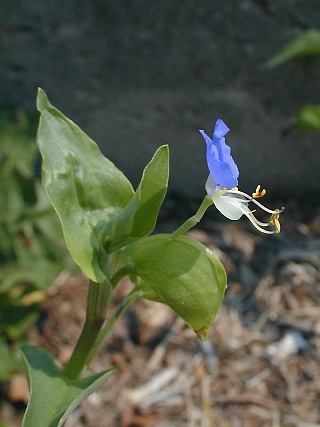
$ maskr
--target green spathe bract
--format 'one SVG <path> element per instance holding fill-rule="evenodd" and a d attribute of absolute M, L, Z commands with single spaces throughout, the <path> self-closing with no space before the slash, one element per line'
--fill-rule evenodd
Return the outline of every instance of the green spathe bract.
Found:
<path fill-rule="evenodd" d="M 132 279 L 144 292 L 144 297 L 153 300 L 161 302 L 171 307 L 197 334 L 202 340 L 206 339 L 222 301 L 226 287 L 226 273 L 221 263 L 211 252 L 208 248 L 192 238 L 181 236 L 176 239 L 171 239 L 171 235 L 163 234 L 145 238 L 126 248 L 133 263 L 133 270 Z"/>

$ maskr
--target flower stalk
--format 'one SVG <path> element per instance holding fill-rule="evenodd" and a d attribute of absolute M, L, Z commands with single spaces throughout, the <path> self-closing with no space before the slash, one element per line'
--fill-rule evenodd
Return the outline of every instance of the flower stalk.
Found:
<path fill-rule="evenodd" d="M 178 238 L 180 236 L 184 234 L 192 228 L 198 223 L 199 223 L 208 208 L 213 204 L 213 200 L 207 195 L 206 195 L 196 213 L 191 217 L 184 223 L 174 232 L 172 233 L 171 238 L 172 239 Z"/>

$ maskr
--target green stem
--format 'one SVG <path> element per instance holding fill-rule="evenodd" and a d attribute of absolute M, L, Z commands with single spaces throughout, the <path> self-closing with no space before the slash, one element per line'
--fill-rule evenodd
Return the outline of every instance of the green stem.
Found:
<path fill-rule="evenodd" d="M 115 323 L 130 306 L 139 298 L 143 295 L 143 291 L 135 288 L 123 299 L 109 319 L 101 330 L 97 338 L 94 343 L 90 353 L 88 357 L 87 362 L 89 364 L 101 346 L 103 341 L 111 330 Z"/>
<path fill-rule="evenodd" d="M 172 233 L 171 238 L 172 239 L 178 238 L 179 237 L 195 226 L 202 218 L 207 209 L 213 204 L 213 200 L 210 196 L 206 195 L 201 204 L 197 212 L 184 223 L 174 232 Z"/>
<path fill-rule="evenodd" d="M 115 288 L 119 281 L 124 277 L 130 275 L 133 271 L 134 266 L 130 264 L 127 265 L 121 268 L 114 274 L 110 280 L 110 282 L 113 288 Z"/>
<path fill-rule="evenodd" d="M 104 323 L 107 309 L 112 293 L 112 285 L 107 281 L 103 283 L 95 283 L 90 281 L 89 285 L 87 302 L 86 317 L 85 323 L 83 329 L 73 352 L 64 372 L 67 377 L 71 379 L 77 379 L 79 376 L 88 365 L 88 357 L 95 342 Z"/>

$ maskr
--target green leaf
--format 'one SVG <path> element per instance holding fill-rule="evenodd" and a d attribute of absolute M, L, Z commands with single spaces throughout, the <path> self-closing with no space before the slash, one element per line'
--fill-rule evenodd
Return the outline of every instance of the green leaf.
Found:
<path fill-rule="evenodd" d="M 305 130 L 320 130 L 320 105 L 305 105 L 300 111 L 297 120 L 297 124 L 300 129 Z"/>
<path fill-rule="evenodd" d="M 17 370 L 22 368 L 22 364 L 20 352 L 10 348 L 6 341 L 0 336 L 0 381 L 8 381 L 11 377 Z"/>
<path fill-rule="evenodd" d="M 29 346 L 23 346 L 22 350 L 28 369 L 28 379 L 30 391 L 30 400 L 23 421 L 22 427 L 61 427 L 72 411 L 85 399 L 102 385 L 112 374 L 114 370 L 112 369 L 102 372 L 80 380 L 70 380 L 64 376 L 58 363 L 50 353 L 40 348 Z"/>
<path fill-rule="evenodd" d="M 173 309 L 197 334 L 202 340 L 206 339 L 222 301 L 226 287 L 226 274 L 222 265 L 209 249 L 194 239 L 184 236 L 173 240 L 170 235 L 163 234 L 144 238 L 131 245 L 125 250 L 125 254 L 130 256 L 132 263 L 132 279 L 136 286 L 143 289 L 145 298 L 164 303 Z"/>
<path fill-rule="evenodd" d="M 316 29 L 310 29 L 303 32 L 293 39 L 283 47 L 280 52 L 267 62 L 267 68 L 271 69 L 280 65 L 294 58 L 302 56 L 313 55 L 320 55 L 320 30 Z"/>
<path fill-rule="evenodd" d="M 134 192 L 130 183 L 120 170 L 116 168 L 113 163 L 103 156 L 97 145 L 76 125 L 50 104 L 46 95 L 43 90 L 39 89 L 37 106 L 41 114 L 37 137 L 37 143 L 43 158 L 43 183 L 49 197 L 60 219 L 67 246 L 72 256 L 89 278 L 96 282 L 104 282 L 105 276 L 99 265 L 99 260 L 103 255 L 100 239 L 101 227 L 124 208 L 132 197 Z"/>
<path fill-rule="evenodd" d="M 108 250 L 112 251 L 117 245 L 127 241 L 147 235 L 153 231 L 155 226 L 159 210 L 164 199 L 167 190 L 169 173 L 169 149 L 166 144 L 158 149 L 149 163 L 144 170 L 142 178 L 136 192 L 124 210 L 111 220 L 104 231 L 105 241 L 106 247 L 110 241 Z"/>

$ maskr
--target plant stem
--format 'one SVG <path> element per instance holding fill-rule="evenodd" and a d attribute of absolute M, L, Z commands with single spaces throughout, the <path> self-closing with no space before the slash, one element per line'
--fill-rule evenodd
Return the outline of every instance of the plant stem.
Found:
<path fill-rule="evenodd" d="M 131 274 L 133 270 L 133 265 L 129 264 L 121 268 L 111 277 L 110 282 L 113 288 L 115 288 L 118 283 L 122 278 Z"/>
<path fill-rule="evenodd" d="M 88 364 L 87 359 L 103 325 L 105 320 L 106 312 L 112 293 L 112 287 L 109 281 L 102 283 L 97 283 L 90 281 L 89 285 L 87 302 L 86 317 L 85 323 L 80 336 L 69 361 L 65 369 L 64 373 L 68 378 L 73 379 L 78 378 Z"/>
<path fill-rule="evenodd" d="M 137 299 L 143 295 L 143 291 L 135 288 L 123 299 L 109 319 L 101 330 L 97 338 L 94 343 L 90 353 L 87 360 L 87 364 L 89 364 L 99 349 L 103 341 L 108 334 L 111 330 L 115 323 L 118 319 Z"/>
<path fill-rule="evenodd" d="M 213 204 L 213 200 L 210 196 L 206 195 L 201 204 L 197 212 L 184 223 L 174 232 L 172 233 L 171 238 L 172 239 L 178 238 L 179 237 L 195 226 L 202 218 L 204 214 L 208 208 L 210 206 Z"/>

